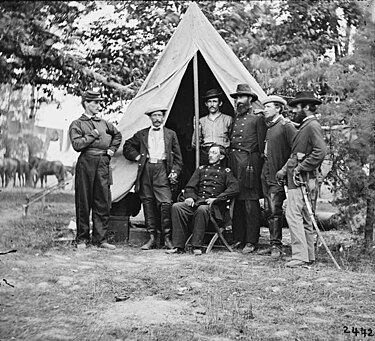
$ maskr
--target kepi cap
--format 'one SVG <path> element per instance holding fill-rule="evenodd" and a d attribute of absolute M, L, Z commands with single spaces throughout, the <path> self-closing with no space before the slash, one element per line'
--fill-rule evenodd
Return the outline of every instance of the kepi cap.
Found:
<path fill-rule="evenodd" d="M 104 99 L 105 98 L 101 97 L 101 93 L 98 91 L 90 90 L 86 90 L 82 95 L 82 101 L 103 101 Z"/>

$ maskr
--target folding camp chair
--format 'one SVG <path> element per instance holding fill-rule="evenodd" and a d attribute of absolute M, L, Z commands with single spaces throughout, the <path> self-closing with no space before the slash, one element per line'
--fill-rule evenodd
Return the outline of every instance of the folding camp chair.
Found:
<path fill-rule="evenodd" d="M 226 235 L 231 231 L 231 223 L 233 215 L 234 199 L 228 199 L 228 200 L 224 202 L 214 202 L 209 205 L 209 213 L 210 221 L 206 229 L 205 236 L 209 237 L 204 239 L 209 241 L 207 245 L 202 245 L 202 247 L 206 248 L 206 253 L 210 253 L 214 246 L 219 247 L 225 247 L 228 251 L 233 252 L 232 248 L 229 244 L 226 239 Z M 221 212 L 222 219 L 218 219 L 216 216 L 217 209 L 220 209 L 217 205 L 221 205 L 225 206 L 221 208 Z M 178 195 L 178 201 L 183 201 L 184 190 Z M 190 235 L 185 243 L 185 247 L 188 248 L 192 235 Z M 221 242 L 221 246 L 217 241 Z"/>

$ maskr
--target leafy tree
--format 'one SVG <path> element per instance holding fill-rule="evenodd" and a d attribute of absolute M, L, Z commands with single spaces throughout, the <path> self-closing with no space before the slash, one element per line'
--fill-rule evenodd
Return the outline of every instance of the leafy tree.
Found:
<path fill-rule="evenodd" d="M 104 85 L 108 95 L 114 99 L 133 97 L 173 33 L 188 6 L 189 1 L 130 1 L 108 2 L 107 7 L 113 8 L 110 15 L 103 14 L 85 25 L 81 25 L 82 20 L 95 13 L 100 13 L 101 7 L 106 2 L 84 1 L 16 1 L 5 1 L 0 4 L 0 29 L 3 33 L 0 43 L 0 62 L 3 67 L 0 76 L 0 81 L 6 82 L 12 79 L 21 84 L 30 83 L 49 83 L 67 86 L 70 92 L 79 92 L 80 88 L 92 85 Z M 289 61 L 293 58 L 303 57 L 298 62 L 305 62 L 306 53 L 313 59 L 324 50 L 336 44 L 343 44 L 338 34 L 339 18 L 335 11 L 340 6 L 349 25 L 356 25 L 358 14 L 354 1 L 317 1 L 299 2 L 289 0 L 285 2 L 259 2 L 247 1 L 229 2 L 197 1 L 203 12 L 245 65 L 266 88 L 273 85 L 265 84 L 271 75 L 271 80 L 276 76 L 260 72 L 254 66 L 257 57 L 270 59 L 270 66 L 274 67 L 276 62 Z M 308 30 L 300 30 L 301 21 L 307 24 Z M 289 65 L 285 65 L 278 69 L 282 72 Z"/>
<path fill-rule="evenodd" d="M 346 123 L 351 128 L 346 137 L 342 132 L 337 132 L 331 140 L 332 158 L 333 163 L 331 178 L 336 184 L 334 191 L 339 195 L 336 203 L 348 208 L 346 223 L 350 223 L 350 216 L 354 215 L 355 211 L 362 209 L 362 212 L 366 212 L 366 219 L 364 227 L 366 249 L 370 252 L 373 242 L 373 230 L 375 223 L 375 216 L 374 212 L 375 202 L 375 121 L 374 113 L 375 109 L 375 95 L 374 60 L 375 46 L 374 37 L 375 23 L 371 19 L 371 14 L 367 12 L 366 19 L 355 37 L 355 49 L 353 54 L 342 59 L 331 67 L 326 76 L 329 86 L 337 91 L 346 93 L 346 101 L 326 108 L 326 120 L 328 124 Z"/>

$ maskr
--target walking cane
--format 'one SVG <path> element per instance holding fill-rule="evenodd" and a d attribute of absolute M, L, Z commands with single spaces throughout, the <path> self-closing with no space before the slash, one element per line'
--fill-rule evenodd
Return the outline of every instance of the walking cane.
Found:
<path fill-rule="evenodd" d="M 301 188 L 301 189 L 307 209 L 310 216 L 312 222 L 318 234 L 318 235 L 322 242 L 327 252 L 331 258 L 338 270 L 341 270 L 341 268 L 335 259 L 328 247 L 323 237 L 321 232 L 318 227 L 310 202 L 308 196 L 306 185 L 306 183 L 302 181 L 300 176 L 299 174 L 299 179 L 294 183 L 298 182 Z"/>

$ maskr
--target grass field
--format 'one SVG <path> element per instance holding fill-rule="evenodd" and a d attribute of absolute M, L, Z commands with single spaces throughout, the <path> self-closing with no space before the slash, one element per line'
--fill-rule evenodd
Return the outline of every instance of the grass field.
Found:
<path fill-rule="evenodd" d="M 113 252 L 93 247 L 83 251 L 77 251 L 69 245 L 58 245 L 53 241 L 74 216 L 74 198 L 71 192 L 61 192 L 51 195 L 42 211 L 40 206 L 33 207 L 28 218 L 22 218 L 22 206 L 25 196 L 24 191 L 5 191 L 1 194 L 0 252 L 16 248 L 17 252 L 0 255 L 1 284 L 0 289 L 0 340 L 160 340 L 334 340 L 375 340 L 375 263 L 373 258 L 363 256 L 357 248 L 334 253 L 343 270 L 337 271 L 323 249 L 319 249 L 318 263 L 310 268 L 288 269 L 284 267 L 284 260 L 272 261 L 268 256 L 246 255 L 215 250 L 212 254 L 196 257 L 190 254 L 166 255 L 164 250 L 142 251 L 138 248 L 121 245 Z M 261 242 L 267 242 L 265 233 Z"/>

